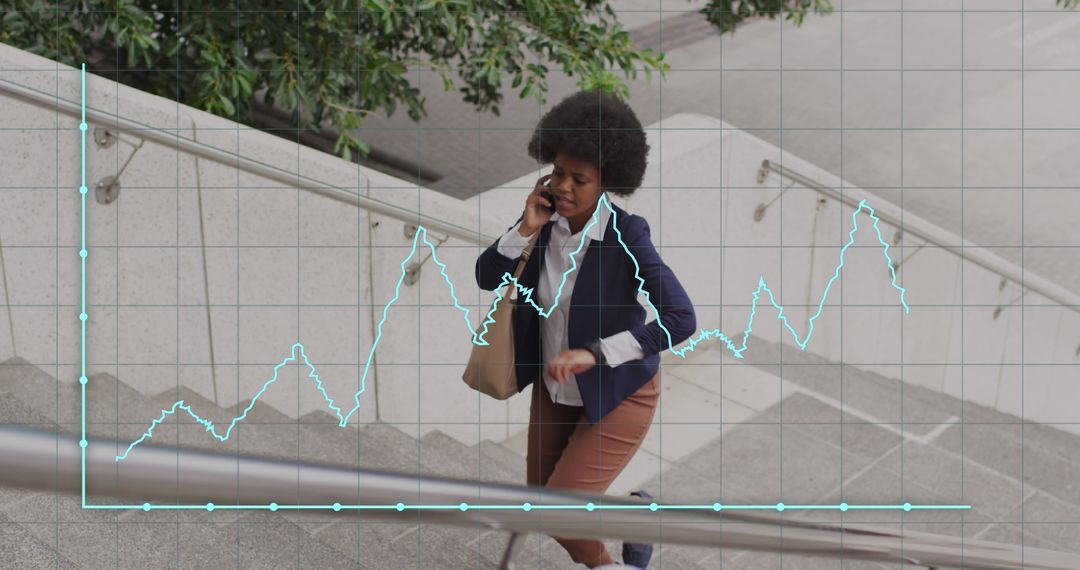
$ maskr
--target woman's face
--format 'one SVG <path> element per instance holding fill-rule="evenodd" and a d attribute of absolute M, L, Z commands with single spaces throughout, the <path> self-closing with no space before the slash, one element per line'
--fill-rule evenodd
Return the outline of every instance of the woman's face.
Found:
<path fill-rule="evenodd" d="M 559 215 L 572 220 L 579 220 L 592 214 L 602 193 L 599 172 L 595 166 L 589 162 L 572 158 L 558 152 L 553 162 L 554 169 L 550 179 L 550 185 L 555 198 L 556 211 Z"/>

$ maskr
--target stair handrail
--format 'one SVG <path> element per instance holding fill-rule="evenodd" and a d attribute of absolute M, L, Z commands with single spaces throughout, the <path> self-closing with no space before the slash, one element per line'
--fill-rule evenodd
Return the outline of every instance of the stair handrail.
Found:
<path fill-rule="evenodd" d="M 421 225 L 429 230 L 459 239 L 471 244 L 487 246 L 496 239 L 477 231 L 416 211 L 392 204 L 285 169 L 185 137 L 180 134 L 87 106 L 85 113 L 87 123 L 107 128 L 224 165 L 298 189 L 308 191 L 407 223 Z M 77 118 L 82 117 L 82 109 L 79 103 L 4 79 L 0 79 L 0 93 L 43 108 L 54 109 L 66 115 Z M 370 180 L 364 175 L 364 182 L 370 195 Z"/>
<path fill-rule="evenodd" d="M 876 216 L 906 234 L 910 234 L 952 253 L 961 259 L 975 264 L 1019 285 L 1023 289 L 1033 291 L 1064 307 L 1080 313 L 1080 295 L 1053 282 L 1027 269 L 1020 267 L 991 251 L 952 233 L 916 215 L 902 211 L 898 206 L 879 199 L 865 190 L 855 187 L 846 187 L 841 190 L 822 184 L 792 169 L 765 158 L 759 167 L 757 181 L 762 184 L 770 171 L 834 200 L 854 208 L 864 199 L 873 203 Z"/>
<path fill-rule="evenodd" d="M 564 492 L 523 486 L 294 461 L 148 444 L 120 463 L 114 459 L 123 442 L 89 438 L 83 465 L 79 440 L 72 435 L 12 426 L 0 426 L 0 484 L 49 491 L 79 493 L 85 483 L 84 508 L 141 510 L 178 508 L 197 509 L 210 502 L 216 510 L 247 508 L 279 510 L 300 509 L 402 522 L 429 523 L 512 532 L 511 551 L 521 534 L 556 532 L 570 536 L 775 552 L 791 555 L 838 557 L 918 565 L 930 568 L 957 567 L 988 570 L 1024 569 L 1061 570 L 1080 568 L 1080 555 L 955 537 L 873 526 L 796 521 L 777 516 L 731 511 L 651 509 L 651 504 L 629 498 Z M 126 504 L 101 504 L 86 501 L 86 495 L 127 499 Z M 564 506 L 589 504 L 621 507 L 594 511 Z"/>

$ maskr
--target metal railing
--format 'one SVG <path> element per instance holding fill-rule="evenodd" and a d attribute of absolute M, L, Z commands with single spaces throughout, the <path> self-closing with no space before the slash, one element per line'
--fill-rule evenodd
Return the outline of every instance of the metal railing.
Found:
<path fill-rule="evenodd" d="M 1034 292 L 1064 307 L 1080 313 L 1080 295 L 1023 268 L 990 251 L 946 231 L 917 216 L 907 213 L 901 214 L 900 208 L 890 203 L 878 200 L 875 196 L 859 188 L 845 188 L 841 191 L 819 183 L 795 171 L 766 159 L 762 161 L 757 178 L 759 183 L 764 182 L 769 172 L 773 172 L 832 199 L 857 209 L 861 200 L 865 199 L 874 206 L 875 214 L 883 221 L 895 227 L 906 234 L 910 234 L 956 255 L 963 260 L 973 263 L 1021 286 L 1024 290 Z"/>
<path fill-rule="evenodd" d="M 216 508 L 243 506 L 265 507 L 275 502 L 280 510 L 302 507 L 337 516 L 355 516 L 400 522 L 435 524 L 488 529 L 513 533 L 502 567 L 510 567 L 519 534 L 556 532 L 577 537 L 779 552 L 790 555 L 823 556 L 917 565 L 934 568 L 1075 570 L 1080 567 L 1079 555 L 874 526 L 813 523 L 754 513 L 652 510 L 643 502 L 621 497 L 560 492 L 537 488 L 326 465 L 303 463 L 144 444 L 137 453 L 118 463 L 114 458 L 124 443 L 90 438 L 86 450 L 85 475 L 87 495 L 127 499 L 129 503 L 104 507 L 141 509 L 144 502 L 154 501 L 154 508 L 168 508 L 168 504 L 214 503 Z M 0 427 L 0 484 L 48 491 L 81 492 L 80 449 L 76 436 L 12 427 Z M 599 505 L 617 505 L 638 507 L 590 512 L 582 508 L 543 508 L 556 505 L 584 505 L 590 502 Z M 471 508 L 463 511 L 453 507 L 467 499 Z M 507 506 L 531 504 L 531 511 Z M 411 506 L 403 511 L 396 508 L 398 502 Z M 354 507 L 334 510 L 335 503 Z M 484 504 L 502 507 L 484 510 Z"/>
<path fill-rule="evenodd" d="M 463 240 L 471 244 L 488 245 L 496 239 L 467 228 L 434 217 L 384 202 L 293 172 L 182 136 L 177 132 L 172 132 L 89 107 L 84 111 L 88 123 L 101 126 L 224 165 L 289 186 L 309 191 L 376 213 L 409 223 L 421 225 L 430 230 Z M 0 93 L 44 108 L 53 109 L 78 119 L 82 112 L 79 104 L 50 94 L 5 80 L 0 78 Z"/>

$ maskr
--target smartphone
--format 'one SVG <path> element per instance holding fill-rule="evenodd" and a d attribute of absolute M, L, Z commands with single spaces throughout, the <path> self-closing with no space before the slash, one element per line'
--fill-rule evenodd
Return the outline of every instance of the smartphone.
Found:
<path fill-rule="evenodd" d="M 546 183 L 541 191 L 541 196 L 548 200 L 551 205 L 544 208 L 553 213 L 556 211 L 555 203 L 555 199 L 553 195 L 550 190 L 550 186 Z"/>

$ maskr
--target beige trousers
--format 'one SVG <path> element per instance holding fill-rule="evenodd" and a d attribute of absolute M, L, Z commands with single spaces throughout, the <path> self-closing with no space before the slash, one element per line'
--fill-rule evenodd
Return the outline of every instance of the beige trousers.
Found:
<path fill-rule="evenodd" d="M 584 408 L 553 403 L 543 379 L 534 382 L 528 431 L 527 470 L 527 485 L 547 488 L 600 494 L 605 492 L 638 450 L 651 424 L 660 394 L 660 371 L 656 375 L 595 425 L 590 425 L 584 414 Z M 553 536 L 576 562 L 592 567 L 613 563 L 612 557 L 601 540 Z"/>

